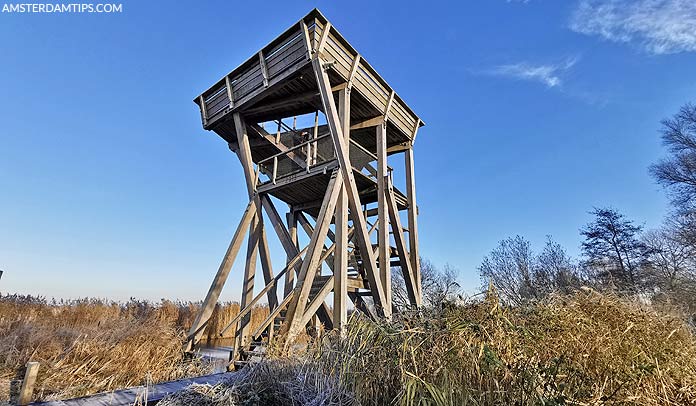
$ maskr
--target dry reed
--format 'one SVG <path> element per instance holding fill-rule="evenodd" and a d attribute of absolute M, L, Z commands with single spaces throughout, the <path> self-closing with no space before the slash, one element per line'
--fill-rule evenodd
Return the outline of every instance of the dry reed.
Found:
<path fill-rule="evenodd" d="M 216 387 L 196 388 L 178 394 L 163 405 L 311 404 L 316 405 L 575 405 L 683 405 L 696 404 L 696 340 L 690 327 L 677 316 L 658 312 L 646 306 L 612 296 L 585 290 L 570 296 L 557 296 L 528 306 L 502 307 L 493 291 L 481 300 L 398 316 L 391 322 L 374 322 L 358 317 L 352 319 L 344 336 L 329 335 L 289 358 L 272 353 L 277 359 L 265 360 L 251 367 L 248 374 Z M 295 398 L 297 389 L 306 387 L 310 396 L 305 404 Z M 322 388 L 332 396 L 317 397 L 315 388 Z"/>
<path fill-rule="evenodd" d="M 35 393 L 34 400 L 62 399 L 143 384 L 146 380 L 153 383 L 210 373 L 213 367 L 199 361 L 186 360 L 182 351 L 183 340 L 198 310 L 198 304 L 163 301 L 157 304 L 133 300 L 126 303 L 116 303 L 90 299 L 62 302 L 51 302 L 32 296 L 8 295 L 0 297 L 0 401 L 6 400 L 10 380 L 21 375 L 23 367 L 28 360 L 41 362 L 41 367 Z M 240 307 L 235 303 L 226 303 L 216 307 L 203 339 L 212 344 L 218 344 L 217 329 L 224 325 L 238 313 Z M 252 312 L 252 328 L 259 324 L 268 312 L 268 308 L 260 307 Z"/>
<path fill-rule="evenodd" d="M 344 385 L 352 388 L 363 404 L 495 405 L 500 404 L 531 405 L 598 404 L 635 405 L 679 405 L 696 403 L 696 340 L 690 327 L 678 317 L 657 312 L 645 306 L 587 290 L 571 296 L 558 296 L 529 306 L 509 308 L 500 305 L 495 295 L 490 293 L 485 300 L 447 308 L 432 313 L 405 315 L 390 323 L 375 323 L 360 319 L 352 321 L 345 338 L 334 337 L 317 346 L 313 356 L 324 370 L 339 376 Z"/>

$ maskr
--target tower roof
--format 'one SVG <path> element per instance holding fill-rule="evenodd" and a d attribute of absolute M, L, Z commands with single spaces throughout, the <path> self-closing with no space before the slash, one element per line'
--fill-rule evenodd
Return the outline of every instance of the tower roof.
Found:
<path fill-rule="evenodd" d="M 333 86 L 351 86 L 354 105 L 351 110 L 351 124 L 359 138 L 359 128 L 366 128 L 385 117 L 388 125 L 388 143 L 390 147 L 412 143 L 419 127 L 425 125 L 422 121 L 394 90 L 339 32 L 317 8 L 313 10 L 232 71 L 202 93 L 194 100 L 200 107 L 204 128 L 214 131 L 229 142 L 234 143 L 236 139 L 230 113 L 240 111 L 249 119 L 259 122 L 308 113 L 322 109 L 311 61 L 315 57 L 320 58 L 326 67 Z"/>

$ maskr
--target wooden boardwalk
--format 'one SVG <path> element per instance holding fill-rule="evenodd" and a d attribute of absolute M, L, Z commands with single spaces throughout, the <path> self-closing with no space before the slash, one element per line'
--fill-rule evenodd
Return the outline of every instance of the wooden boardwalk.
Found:
<path fill-rule="evenodd" d="M 167 382 L 151 385 L 149 387 L 141 386 L 135 387 L 73 399 L 33 403 L 30 405 L 53 406 L 130 406 L 135 404 L 154 405 L 166 396 L 179 391 L 193 384 L 202 384 L 215 385 L 223 381 L 234 373 L 219 373 L 210 375 Z"/>

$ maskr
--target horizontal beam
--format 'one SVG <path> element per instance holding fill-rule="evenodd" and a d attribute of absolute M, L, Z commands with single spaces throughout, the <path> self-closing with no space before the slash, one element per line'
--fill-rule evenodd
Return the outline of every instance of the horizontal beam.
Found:
<path fill-rule="evenodd" d="M 350 130 L 354 130 L 382 125 L 385 120 L 385 116 L 384 115 L 380 115 L 378 116 L 370 119 L 354 124 L 350 126 Z"/>

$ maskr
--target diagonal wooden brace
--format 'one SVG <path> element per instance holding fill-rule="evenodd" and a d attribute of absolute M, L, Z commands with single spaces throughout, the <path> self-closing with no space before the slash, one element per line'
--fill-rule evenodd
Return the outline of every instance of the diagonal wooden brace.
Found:
<path fill-rule="evenodd" d="M 417 279 L 410 261 L 409 255 L 406 249 L 406 242 L 401 224 L 397 205 L 395 200 L 393 186 L 388 177 L 385 177 L 385 182 L 388 182 L 388 187 L 386 191 L 386 201 L 395 242 L 400 261 L 403 276 L 410 303 L 415 306 L 420 306 L 421 302 L 421 296 L 418 288 Z"/>
<path fill-rule="evenodd" d="M 303 261 L 300 273 L 297 279 L 297 285 L 295 289 L 295 299 L 291 302 L 286 315 L 286 322 L 281 330 L 281 333 L 287 333 L 286 346 L 299 334 L 301 327 L 301 320 L 305 312 L 307 302 L 317 270 L 322 260 L 321 256 L 328 229 L 334 214 L 336 203 L 341 189 L 342 181 L 342 175 L 336 170 L 334 170 L 325 195 L 319 215 L 317 219 L 318 223 L 308 245 L 309 249 Z"/>
<path fill-rule="evenodd" d="M 340 168 L 343 175 L 350 211 L 356 231 L 355 239 L 365 260 L 364 265 L 370 284 L 371 290 L 376 307 L 383 315 L 387 316 L 391 315 L 391 307 L 387 306 L 387 302 L 382 282 L 376 266 L 376 261 L 360 202 L 359 195 L 348 154 L 348 147 L 346 146 L 342 128 L 331 89 L 331 84 L 320 59 L 316 58 L 312 62 L 324 109 L 329 126 Z"/>
<path fill-rule="evenodd" d="M 228 248 L 199 312 L 194 321 L 189 332 L 187 341 L 184 348 L 185 351 L 191 351 L 202 335 L 203 328 L 208 321 L 213 311 L 242 243 L 244 237 L 248 228 L 252 221 L 256 217 L 257 209 L 253 199 L 247 206 Z"/>

